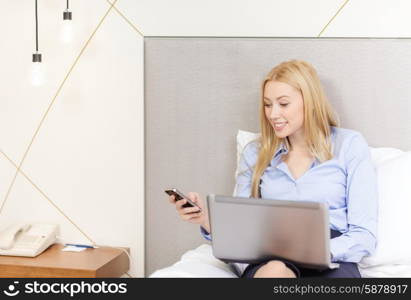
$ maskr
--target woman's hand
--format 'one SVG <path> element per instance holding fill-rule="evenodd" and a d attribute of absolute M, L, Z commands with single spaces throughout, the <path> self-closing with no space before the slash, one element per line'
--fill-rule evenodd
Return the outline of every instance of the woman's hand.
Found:
<path fill-rule="evenodd" d="M 174 204 L 178 213 L 182 220 L 195 224 L 199 224 L 210 234 L 210 228 L 207 208 L 203 201 L 198 193 L 194 192 L 191 192 L 186 195 L 190 200 L 198 205 L 201 209 L 201 211 L 196 207 L 182 207 L 187 201 L 186 199 L 182 199 L 175 202 L 175 195 L 169 196 L 170 203 Z"/>

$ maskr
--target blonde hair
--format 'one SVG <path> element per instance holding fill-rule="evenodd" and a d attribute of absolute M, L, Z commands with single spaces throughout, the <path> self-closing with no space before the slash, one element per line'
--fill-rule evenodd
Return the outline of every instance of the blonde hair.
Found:
<path fill-rule="evenodd" d="M 304 116 L 304 124 L 305 140 L 310 153 L 322 163 L 332 158 L 331 139 L 330 141 L 331 130 L 330 126 L 338 126 L 339 122 L 327 99 L 317 74 L 312 65 L 304 61 L 298 60 L 289 60 L 278 65 L 271 70 L 263 81 L 260 105 L 260 116 L 261 138 L 259 139 L 260 149 L 255 167 L 253 172 L 251 190 L 251 197 L 260 197 L 259 192 L 260 179 L 264 171 L 267 167 L 281 143 L 283 143 L 291 150 L 291 145 L 288 138 L 278 138 L 276 135 L 272 126 L 266 118 L 264 106 L 264 92 L 265 86 L 268 81 L 277 81 L 289 84 L 301 92 L 303 98 Z"/>

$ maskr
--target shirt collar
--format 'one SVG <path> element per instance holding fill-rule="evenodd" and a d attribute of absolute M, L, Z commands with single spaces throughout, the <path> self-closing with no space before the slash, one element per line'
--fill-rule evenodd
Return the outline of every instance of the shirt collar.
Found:
<path fill-rule="evenodd" d="M 281 143 L 274 155 L 274 158 L 276 158 L 279 154 L 285 152 L 283 153 L 288 153 L 288 149 L 284 142 L 281 142 Z"/>
<path fill-rule="evenodd" d="M 273 159 L 277 158 L 281 153 L 287 154 L 288 153 L 288 149 L 285 143 L 283 142 L 281 142 L 279 146 L 274 155 Z M 333 148 L 335 137 L 334 127 L 331 127 L 331 138 L 332 148 Z M 314 163 L 314 165 L 317 165 L 319 162 L 317 158 L 315 158 Z"/>

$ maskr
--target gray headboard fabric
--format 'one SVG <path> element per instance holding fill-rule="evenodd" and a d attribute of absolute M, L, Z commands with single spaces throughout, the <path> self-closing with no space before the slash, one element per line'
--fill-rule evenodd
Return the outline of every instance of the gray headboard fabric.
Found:
<path fill-rule="evenodd" d="M 176 187 L 183 192 L 196 191 L 204 198 L 210 193 L 229 195 L 233 193 L 236 156 L 235 137 L 239 129 L 259 132 L 258 107 L 262 80 L 272 67 L 285 60 L 300 59 L 308 61 L 316 68 L 329 99 L 341 122 L 341 127 L 354 129 L 361 132 L 372 147 L 392 147 L 411 151 L 411 44 L 411 39 L 281 38 L 175 38 L 145 37 L 145 97 L 146 241 L 146 276 L 177 261 L 185 251 L 192 249 L 205 242 L 200 235 L 199 226 L 183 222 L 169 203 L 164 188 Z"/>

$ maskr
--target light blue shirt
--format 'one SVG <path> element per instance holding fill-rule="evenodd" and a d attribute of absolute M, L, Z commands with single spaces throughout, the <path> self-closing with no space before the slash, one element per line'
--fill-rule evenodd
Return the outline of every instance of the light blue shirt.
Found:
<path fill-rule="evenodd" d="M 328 203 L 329 211 L 330 228 L 342 232 L 341 236 L 331 239 L 330 246 L 332 261 L 349 262 L 358 262 L 365 256 L 372 254 L 376 248 L 377 211 L 378 196 L 376 171 L 372 162 L 368 145 L 361 133 L 353 130 L 335 127 L 331 127 L 331 135 L 333 159 L 321 163 L 316 159 L 307 171 L 296 180 L 290 172 L 286 163 L 281 160 L 281 156 L 289 152 L 286 146 L 282 143 L 275 153 L 271 162 L 262 175 L 260 185 L 261 197 L 265 199 L 315 201 Z M 240 173 L 237 177 L 236 184 L 236 196 L 243 197 L 251 197 L 251 179 L 258 155 L 259 147 L 257 142 L 252 142 L 245 147 L 240 162 Z M 211 236 L 201 227 L 202 236 L 211 241 Z"/>

